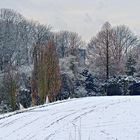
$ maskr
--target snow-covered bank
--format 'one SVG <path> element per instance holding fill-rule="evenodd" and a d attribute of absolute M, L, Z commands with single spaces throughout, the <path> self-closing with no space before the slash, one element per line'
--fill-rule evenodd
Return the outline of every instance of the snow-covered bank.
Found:
<path fill-rule="evenodd" d="M 9 140 L 11 139 L 16 140 L 20 140 L 24 139 L 29 140 L 33 139 L 36 140 L 45 140 L 43 139 L 50 140 L 140 140 L 140 113 L 139 109 L 140 103 L 140 96 L 126 97 L 122 96 L 120 97 L 92 97 L 70 100 L 62 102 L 58 102 L 53 104 L 40 106 L 41 107 L 35 107 L 25 111 L 16 114 L 16 112 L 8 114 L 0 116 L 0 140 Z"/>

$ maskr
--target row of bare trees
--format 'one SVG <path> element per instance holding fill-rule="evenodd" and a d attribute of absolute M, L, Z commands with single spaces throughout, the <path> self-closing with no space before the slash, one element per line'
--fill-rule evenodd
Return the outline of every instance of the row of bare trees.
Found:
<path fill-rule="evenodd" d="M 91 62 L 90 61 L 90 66 L 94 72 L 103 78 L 108 79 L 112 76 L 120 75 L 125 73 L 125 62 L 128 56 L 132 51 L 134 48 L 138 47 L 139 41 L 138 37 L 133 34 L 128 27 L 124 26 L 111 27 L 110 23 L 106 22 L 103 26 L 101 30 L 96 36 L 92 38 L 88 45 L 89 59 Z"/>

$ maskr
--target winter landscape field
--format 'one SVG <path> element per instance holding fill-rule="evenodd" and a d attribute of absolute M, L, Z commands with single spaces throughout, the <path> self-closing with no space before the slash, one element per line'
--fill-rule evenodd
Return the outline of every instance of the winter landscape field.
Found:
<path fill-rule="evenodd" d="M 140 113 L 139 109 L 140 103 L 140 96 L 132 97 L 127 97 L 90 97 L 78 99 L 72 99 L 44 105 L 15 112 L 3 115 L 0 116 L 0 140 L 140 140 Z"/>
<path fill-rule="evenodd" d="M 140 10 L 140 0 L 0 0 L 0 140 L 140 140 L 140 20 L 139 16 Z"/>

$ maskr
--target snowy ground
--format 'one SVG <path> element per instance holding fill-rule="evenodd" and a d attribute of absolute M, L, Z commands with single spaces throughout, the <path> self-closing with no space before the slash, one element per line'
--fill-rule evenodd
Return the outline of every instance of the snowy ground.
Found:
<path fill-rule="evenodd" d="M 0 115 L 0 140 L 140 140 L 140 99 L 139 95 L 134 97 L 93 97 L 77 99 L 69 100 L 41 106 L 39 107 L 31 108 L 27 110 L 20 111 L 3 115 Z"/>

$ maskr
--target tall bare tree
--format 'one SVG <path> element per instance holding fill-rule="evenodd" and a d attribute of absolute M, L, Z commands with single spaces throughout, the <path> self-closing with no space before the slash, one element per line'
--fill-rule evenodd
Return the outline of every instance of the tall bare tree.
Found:
<path fill-rule="evenodd" d="M 131 32 L 129 28 L 123 25 L 124 26 L 111 27 L 109 23 L 105 23 L 103 26 L 103 27 L 99 33 L 93 38 L 92 39 L 88 45 L 89 55 L 90 59 L 88 60 L 93 60 L 92 63 L 90 62 L 91 66 L 93 62 L 93 65 L 94 69 L 96 69 L 97 66 L 97 71 L 94 72 L 98 73 L 100 72 L 99 76 L 100 75 L 103 78 L 105 74 L 104 71 L 106 72 L 106 79 L 107 79 L 111 76 L 117 76 L 115 75 L 125 74 L 125 61 L 128 53 L 134 48 L 138 45 L 138 38 Z"/>
<path fill-rule="evenodd" d="M 46 62 L 46 87 L 47 95 L 50 103 L 51 102 L 52 102 L 56 100 L 56 96 L 57 96 L 60 90 L 61 85 L 60 70 L 59 65 L 59 61 L 56 50 L 55 46 L 53 41 L 51 41 L 53 40 L 49 41 L 47 48 L 46 55 L 45 64 Z"/>
<path fill-rule="evenodd" d="M 103 66 L 103 71 L 105 71 L 106 79 L 109 79 L 110 73 L 110 68 L 111 62 L 110 64 L 111 60 L 110 62 L 111 56 L 111 50 L 110 52 L 112 43 L 111 41 L 112 35 L 112 30 L 111 26 L 107 21 L 103 26 L 101 30 L 97 35 L 96 37 L 92 38 L 92 39 L 89 44 L 88 46 L 89 50 L 89 54 L 90 56 L 95 55 L 94 58 L 99 62 L 101 62 L 101 64 L 98 64 Z"/>
<path fill-rule="evenodd" d="M 32 78 L 32 92 L 33 104 L 35 104 L 36 105 L 38 101 L 39 98 L 41 100 L 39 101 L 41 104 L 45 103 L 47 96 L 49 100 L 49 102 L 51 102 L 55 101 L 55 98 L 59 92 L 61 84 L 60 72 L 59 65 L 59 60 L 57 55 L 55 46 L 53 41 L 48 41 L 48 43 L 39 46 L 35 46 L 34 49 L 34 68 Z"/>
<path fill-rule="evenodd" d="M 112 45 L 112 56 L 114 61 L 115 69 L 114 73 L 117 74 L 124 74 L 124 66 L 125 68 L 124 63 L 125 63 L 124 61 L 125 57 L 127 57 L 129 53 L 133 48 L 137 47 L 139 40 L 138 42 L 138 37 L 132 33 L 130 29 L 126 26 L 125 25 L 121 25 L 113 28 Z"/>

